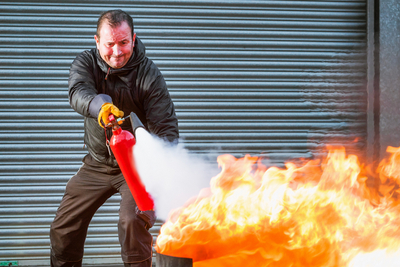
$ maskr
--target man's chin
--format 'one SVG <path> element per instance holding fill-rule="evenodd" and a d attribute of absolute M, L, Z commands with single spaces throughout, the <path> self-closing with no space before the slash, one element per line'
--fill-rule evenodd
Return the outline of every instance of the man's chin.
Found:
<path fill-rule="evenodd" d="M 123 61 L 119 62 L 108 62 L 108 65 L 113 68 L 116 69 L 122 68 L 125 64 L 125 62 L 121 62 Z"/>
<path fill-rule="evenodd" d="M 109 64 L 110 67 L 114 69 L 118 69 L 122 67 L 124 67 L 120 64 Z"/>

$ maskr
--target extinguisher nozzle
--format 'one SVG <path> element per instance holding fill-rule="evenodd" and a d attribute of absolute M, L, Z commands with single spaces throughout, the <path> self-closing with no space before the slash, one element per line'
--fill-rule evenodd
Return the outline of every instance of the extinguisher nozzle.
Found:
<path fill-rule="evenodd" d="M 135 134 L 136 129 L 140 127 L 145 128 L 143 124 L 138 117 L 134 112 L 131 112 L 130 115 L 131 125 L 132 125 L 134 136 Z"/>

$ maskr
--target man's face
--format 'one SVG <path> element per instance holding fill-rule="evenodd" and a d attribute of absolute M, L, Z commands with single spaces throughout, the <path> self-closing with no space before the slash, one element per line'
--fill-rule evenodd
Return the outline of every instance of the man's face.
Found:
<path fill-rule="evenodd" d="M 116 69 L 121 68 L 126 65 L 131 56 L 133 52 L 134 44 L 134 40 L 132 36 L 131 30 L 127 22 L 123 21 L 120 25 L 115 27 L 111 27 L 105 20 L 100 28 L 100 39 L 95 35 L 96 44 L 102 58 L 109 66 Z"/>

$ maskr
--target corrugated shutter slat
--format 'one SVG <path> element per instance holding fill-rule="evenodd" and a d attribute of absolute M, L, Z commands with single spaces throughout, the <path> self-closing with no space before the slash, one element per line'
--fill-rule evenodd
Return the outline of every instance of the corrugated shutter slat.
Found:
<path fill-rule="evenodd" d="M 41 1 L 0 2 L 0 115 L 2 122 L 0 135 L 0 261 L 17 260 L 20 266 L 49 264 L 49 227 L 61 199 L 66 182 L 77 170 L 86 151 L 83 147 L 83 118 L 71 109 L 68 102 L 68 71 L 72 61 L 79 52 L 96 46 L 93 37 L 98 16 L 103 11 L 116 8 L 124 9 L 133 16 L 137 34 L 146 46 L 147 55 L 159 66 L 165 78 L 176 107 L 181 135 L 186 147 L 193 153 L 203 154 L 213 161 L 222 153 L 229 153 L 240 158 L 246 154 L 268 156 L 270 164 L 280 165 L 290 158 L 310 158 L 320 155 L 326 143 L 348 144 L 351 151 L 363 150 L 366 136 L 366 0 L 330 1 L 276 1 L 154 0 L 103 0 Z M 119 196 L 114 196 L 97 212 L 90 226 L 85 249 L 85 263 L 121 263 L 117 232 Z M 155 238 L 160 228 L 161 221 L 151 230 Z"/>

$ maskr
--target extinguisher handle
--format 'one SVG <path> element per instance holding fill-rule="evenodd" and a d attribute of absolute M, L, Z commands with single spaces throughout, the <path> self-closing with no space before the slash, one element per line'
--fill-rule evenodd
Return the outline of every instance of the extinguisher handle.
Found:
<path fill-rule="evenodd" d="M 110 122 L 106 126 L 106 128 L 112 127 L 123 123 L 129 116 L 127 116 L 123 118 L 117 118 L 116 120 L 114 114 L 111 113 L 108 118 Z"/>
<path fill-rule="evenodd" d="M 112 127 L 114 131 L 115 130 L 118 129 L 120 127 L 117 120 L 116 120 L 114 115 L 112 114 L 111 113 L 108 117 L 108 118 L 110 122 L 110 123 L 105 126 L 108 127 Z"/>

